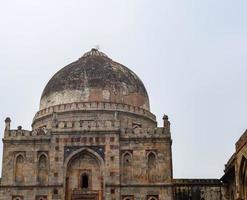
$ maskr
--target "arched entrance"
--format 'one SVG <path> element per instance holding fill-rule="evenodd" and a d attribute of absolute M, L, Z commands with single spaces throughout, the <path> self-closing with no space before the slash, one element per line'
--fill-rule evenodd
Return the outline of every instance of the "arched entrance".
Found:
<path fill-rule="evenodd" d="M 66 169 L 65 168 L 66 174 L 65 183 L 65 200 L 103 200 L 104 194 L 104 181 L 103 177 L 104 169 L 104 162 L 102 158 L 95 152 L 90 149 L 84 148 L 79 150 L 74 153 L 67 159 L 65 163 Z"/>

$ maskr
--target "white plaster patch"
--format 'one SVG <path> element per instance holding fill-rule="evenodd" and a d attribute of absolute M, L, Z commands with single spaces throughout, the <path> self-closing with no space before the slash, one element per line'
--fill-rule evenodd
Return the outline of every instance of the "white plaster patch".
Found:
<path fill-rule="evenodd" d="M 41 100 L 40 107 L 40 109 L 44 109 L 49 107 L 51 106 L 63 104 L 78 102 L 84 102 L 88 101 L 90 93 L 90 89 L 88 88 L 84 88 L 84 90 L 66 90 L 59 92 L 52 93 L 51 95 L 43 97 Z"/>

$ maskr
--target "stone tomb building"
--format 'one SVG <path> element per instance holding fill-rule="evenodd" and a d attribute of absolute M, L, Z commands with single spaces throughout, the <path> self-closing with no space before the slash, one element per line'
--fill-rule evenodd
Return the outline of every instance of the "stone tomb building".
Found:
<path fill-rule="evenodd" d="M 148 94 L 142 82 L 134 72 L 122 65 L 114 61 L 101 52 L 94 49 L 85 54 L 81 58 L 65 67 L 55 74 L 48 83 L 43 92 L 40 103 L 40 109 L 34 117 L 31 131 L 23 130 L 20 126 L 16 131 L 10 128 L 11 120 L 7 118 L 3 142 L 4 144 L 0 200 L 44 200 L 49 199 L 82 200 L 125 199 L 123 200 L 144 199 L 152 200 L 163 199 L 172 199 L 172 174 L 171 141 L 168 118 L 164 116 L 164 127 L 157 127 L 156 118 L 150 111 Z"/>
<path fill-rule="evenodd" d="M 173 179 L 170 124 L 166 115 L 163 119 L 163 127 L 157 127 L 156 117 L 150 110 L 148 94 L 142 82 L 134 72 L 122 65 L 114 61 L 98 50 L 94 49 L 84 54 L 81 58 L 58 71 L 50 80 L 43 91 L 40 103 L 40 109 L 34 117 L 31 131 L 23 130 L 20 125 L 17 130 L 11 129 L 11 119 L 6 117 L 3 144 L 3 152 L 2 175 L 0 187 L 0 200 L 174 200 L 214 200 L 229 199 L 225 191 L 226 187 L 221 180 L 195 180 Z M 229 174 L 232 169 L 229 163 Z M 230 179 L 227 174 L 225 180 Z M 230 183 L 229 188 L 234 191 Z M 245 161 L 242 167 L 246 167 Z M 246 171 L 244 176 L 246 181 Z"/>

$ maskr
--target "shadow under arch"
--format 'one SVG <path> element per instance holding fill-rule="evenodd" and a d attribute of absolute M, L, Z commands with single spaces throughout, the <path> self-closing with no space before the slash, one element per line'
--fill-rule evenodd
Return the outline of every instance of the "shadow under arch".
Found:
<path fill-rule="evenodd" d="M 83 147 L 73 152 L 65 159 L 64 164 L 63 170 L 64 178 L 64 199 L 66 200 L 70 200 L 68 197 L 68 179 L 69 177 L 68 170 L 74 161 L 83 155 L 86 155 L 90 157 L 96 161 L 98 166 L 100 170 L 101 178 L 102 184 L 101 182 L 102 187 L 99 195 L 100 195 L 99 199 L 104 199 L 105 193 L 105 186 L 104 182 L 105 172 L 105 163 L 102 157 L 95 151 L 89 148 L 85 147 Z"/>

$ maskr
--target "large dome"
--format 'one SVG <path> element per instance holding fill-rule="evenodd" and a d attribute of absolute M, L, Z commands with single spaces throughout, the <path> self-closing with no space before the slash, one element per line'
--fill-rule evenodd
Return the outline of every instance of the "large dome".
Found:
<path fill-rule="evenodd" d="M 138 107 L 149 110 L 149 99 L 145 87 L 136 74 L 126 67 L 114 61 L 101 52 L 93 48 L 91 51 L 86 53 L 78 60 L 64 67 L 53 76 L 46 86 L 41 97 L 40 110 L 57 105 L 78 102 L 106 102 L 121 103 Z"/>

